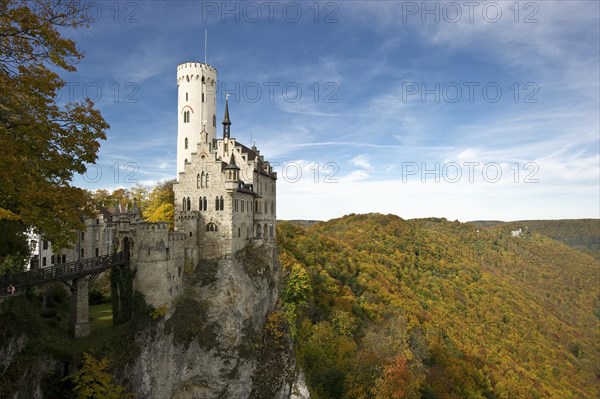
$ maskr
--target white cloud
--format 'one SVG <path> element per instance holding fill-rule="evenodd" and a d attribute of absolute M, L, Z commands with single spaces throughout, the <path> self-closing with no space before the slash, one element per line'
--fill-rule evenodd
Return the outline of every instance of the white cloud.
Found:
<path fill-rule="evenodd" d="M 362 154 L 355 157 L 351 160 L 351 163 L 356 166 L 360 167 L 368 171 L 372 169 L 371 163 L 370 165 L 367 155 Z"/>

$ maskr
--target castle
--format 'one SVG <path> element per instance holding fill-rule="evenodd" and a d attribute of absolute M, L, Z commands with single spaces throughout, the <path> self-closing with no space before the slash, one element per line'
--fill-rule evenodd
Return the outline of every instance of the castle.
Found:
<path fill-rule="evenodd" d="M 186 233 L 186 255 L 193 262 L 200 258 L 211 258 L 230 254 L 242 248 L 251 240 L 273 241 L 275 237 L 276 207 L 276 185 L 277 175 L 255 146 L 248 148 L 231 136 L 231 124 L 228 100 L 225 105 L 222 138 L 216 139 L 216 70 L 208 64 L 195 62 L 186 62 L 177 67 L 178 99 L 177 182 L 174 186 L 175 200 L 175 231 Z M 212 124 L 205 123 L 212 120 Z"/>
<path fill-rule="evenodd" d="M 142 293 L 148 303 L 156 307 L 172 301 L 181 289 L 183 272 L 186 267 L 195 267 L 200 260 L 228 256 L 250 244 L 274 244 L 276 216 L 276 185 L 277 175 L 255 146 L 247 147 L 232 137 L 228 100 L 225 105 L 222 138 L 216 138 L 216 92 L 217 70 L 206 63 L 187 62 L 177 66 L 178 103 L 177 168 L 177 181 L 173 186 L 175 197 L 175 231 L 169 232 L 167 222 L 152 223 L 143 221 L 137 208 L 127 209 L 117 206 L 113 209 L 101 209 L 96 217 L 84 219 L 85 230 L 78 233 L 77 240 L 71 249 L 54 252 L 50 243 L 38 236 L 38 260 L 41 268 L 122 251 L 130 253 L 130 266 L 135 272 L 134 289 Z M 78 337 L 89 334 L 86 316 L 75 322 L 74 333 Z M 87 289 L 87 279 L 79 289 Z"/>

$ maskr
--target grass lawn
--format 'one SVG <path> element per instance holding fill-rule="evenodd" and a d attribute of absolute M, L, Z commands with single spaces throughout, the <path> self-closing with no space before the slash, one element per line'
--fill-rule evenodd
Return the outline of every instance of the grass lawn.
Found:
<path fill-rule="evenodd" d="M 21 320 L 20 324 L 28 330 L 47 346 L 54 349 L 59 353 L 73 357 L 78 357 L 84 352 L 92 352 L 121 331 L 123 326 L 112 327 L 112 306 L 110 302 L 97 305 L 89 306 L 91 334 L 87 337 L 81 338 L 72 338 L 69 333 L 70 309 L 70 298 L 65 298 L 64 302 L 49 305 L 48 310 L 43 313 L 39 298 L 27 298 L 23 295 L 9 299 L 13 304 L 3 304 L 12 309 L 17 318 Z"/>

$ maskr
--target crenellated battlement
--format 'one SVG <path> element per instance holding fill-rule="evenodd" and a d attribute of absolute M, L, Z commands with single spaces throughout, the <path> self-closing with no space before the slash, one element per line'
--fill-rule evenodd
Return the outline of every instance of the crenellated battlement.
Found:
<path fill-rule="evenodd" d="M 142 222 L 138 223 L 137 228 L 140 231 L 168 231 L 168 223 L 166 222 Z"/>
<path fill-rule="evenodd" d="M 216 74 L 217 73 L 217 69 L 213 66 L 209 64 L 201 62 L 191 61 L 187 62 L 185 62 L 178 65 L 177 68 L 178 71 L 192 69 L 192 68 L 196 69 L 200 69 L 210 71 Z"/>
<path fill-rule="evenodd" d="M 187 238 L 186 237 L 185 233 L 177 232 L 170 232 L 168 236 L 168 241 L 171 242 L 183 241 Z"/>
<path fill-rule="evenodd" d="M 204 82 L 214 87 L 216 85 L 217 71 L 213 66 L 207 64 L 196 62 L 187 62 L 179 65 L 177 68 L 177 84 L 179 85 L 185 83 L 202 83 Z"/>

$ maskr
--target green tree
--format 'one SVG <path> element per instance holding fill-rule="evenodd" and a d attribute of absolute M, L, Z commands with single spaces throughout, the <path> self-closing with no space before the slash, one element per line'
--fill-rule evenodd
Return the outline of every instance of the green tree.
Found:
<path fill-rule="evenodd" d="M 58 104 L 59 94 L 66 82 L 55 71 L 76 71 L 75 64 L 84 56 L 73 41 L 62 36 L 65 29 L 85 27 L 88 21 L 83 3 L 72 0 L 0 0 L 0 146 L 2 153 L 0 160 L 0 220 L 20 221 L 23 226 L 33 226 L 59 248 L 68 245 L 74 230 L 81 227 L 80 217 L 88 199 L 84 191 L 71 185 L 74 173 L 84 173 L 88 164 L 96 162 L 99 140 L 105 139 L 105 132 L 109 127 L 91 101 L 87 99 L 80 103 Z"/>
<path fill-rule="evenodd" d="M 7 257 L 14 256 L 19 257 L 22 259 L 26 258 L 29 253 L 27 238 L 25 233 L 26 227 L 20 221 L 10 220 L 0 220 L 0 244 L 0 265 Z"/>
<path fill-rule="evenodd" d="M 76 399 L 121 399 L 124 395 L 124 389 L 114 383 L 112 376 L 108 371 L 109 367 L 109 361 L 105 358 L 98 360 L 88 353 L 83 353 L 83 361 L 80 370 L 73 375 L 69 377 L 73 383 L 73 390 Z"/>

